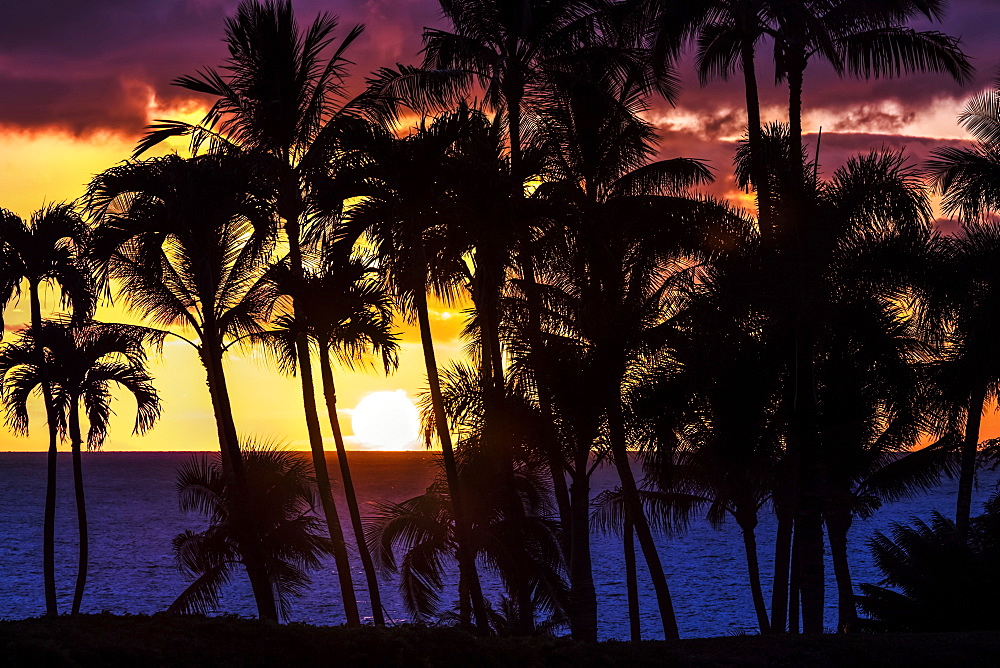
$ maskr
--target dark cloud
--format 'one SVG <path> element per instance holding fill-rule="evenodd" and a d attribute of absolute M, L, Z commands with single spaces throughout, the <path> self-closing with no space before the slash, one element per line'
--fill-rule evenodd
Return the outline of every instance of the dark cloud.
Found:
<path fill-rule="evenodd" d="M 162 106 L 190 100 L 191 94 L 170 85 L 174 78 L 207 66 L 219 66 L 226 55 L 223 38 L 225 17 L 235 12 L 236 0 L 41 0 L 5 5 L 0 25 L 0 126 L 31 130 L 55 128 L 79 134 L 102 130 L 137 136 L 146 122 L 146 109 L 153 95 Z M 340 36 L 356 23 L 364 23 L 368 28 L 348 54 L 355 63 L 358 83 L 369 70 L 398 61 L 413 63 L 418 55 L 422 28 L 438 19 L 437 3 L 420 0 L 367 0 L 363 2 L 310 0 L 293 3 L 300 23 L 305 24 L 322 11 L 340 16 Z"/>
<path fill-rule="evenodd" d="M 0 125 L 28 129 L 60 128 L 78 134 L 104 129 L 134 136 L 140 132 L 151 95 L 166 106 L 187 99 L 187 93 L 169 85 L 172 79 L 205 66 L 221 64 L 226 54 L 222 41 L 224 17 L 233 13 L 238 0 L 39 0 L 6 4 L 0 24 Z M 892 80 L 865 82 L 838 78 L 828 65 L 814 63 L 807 73 L 804 93 L 806 108 L 845 114 L 835 129 L 847 130 L 860 124 L 867 130 L 893 132 L 936 100 L 955 100 L 956 107 L 970 91 L 989 83 L 1000 60 L 995 48 L 995 27 L 1000 24 L 1000 3 L 995 0 L 955 0 L 943 25 L 930 26 L 960 37 L 980 70 L 973 85 L 961 87 L 942 75 L 921 75 Z M 436 0 L 296 0 L 295 9 L 302 24 L 323 10 L 341 16 L 341 35 L 354 23 L 365 23 L 368 29 L 348 53 L 356 63 L 354 82 L 359 85 L 365 73 L 385 64 L 418 62 L 422 27 L 443 24 Z M 700 117 L 699 140 L 738 135 L 744 121 L 742 76 L 700 87 L 689 59 L 679 66 L 685 85 L 679 103 L 683 110 Z M 761 100 L 766 109 L 779 110 L 786 106 L 786 89 L 775 84 L 767 45 L 762 46 L 758 59 Z M 665 116 L 671 111 L 664 101 L 653 101 L 654 110 Z M 889 113 L 881 101 L 893 102 L 897 109 Z"/>

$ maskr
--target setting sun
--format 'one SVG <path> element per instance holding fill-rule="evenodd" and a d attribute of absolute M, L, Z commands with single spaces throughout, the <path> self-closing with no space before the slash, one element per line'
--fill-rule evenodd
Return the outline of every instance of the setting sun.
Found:
<path fill-rule="evenodd" d="M 361 443 L 371 449 L 388 450 L 402 450 L 415 449 L 416 443 L 419 433 L 419 416 L 416 408 L 404 390 L 374 392 L 364 397 L 352 411 L 352 425 L 355 436 Z"/>

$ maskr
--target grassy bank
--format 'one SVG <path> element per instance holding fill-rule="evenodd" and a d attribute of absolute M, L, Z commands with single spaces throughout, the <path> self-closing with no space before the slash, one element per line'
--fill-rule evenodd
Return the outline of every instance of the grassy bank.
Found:
<path fill-rule="evenodd" d="M 1000 655 L 1000 633 L 902 634 L 804 637 L 732 637 L 665 642 L 581 644 L 564 639 L 477 638 L 459 629 L 406 626 L 384 630 L 310 626 L 297 624 L 281 626 L 240 619 L 157 616 L 88 615 L 75 618 L 0 621 L 0 655 L 5 666 L 366 666 L 377 667 L 460 666 L 530 668 L 536 666 L 832 666 L 995 666 Z"/>

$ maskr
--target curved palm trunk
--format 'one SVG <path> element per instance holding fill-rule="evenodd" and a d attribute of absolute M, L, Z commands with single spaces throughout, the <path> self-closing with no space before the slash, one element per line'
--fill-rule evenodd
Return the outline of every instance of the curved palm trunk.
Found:
<path fill-rule="evenodd" d="M 609 403 L 608 418 L 612 456 L 621 481 L 627 512 L 631 518 L 656 594 L 665 640 L 678 639 L 679 635 L 674 608 L 664 572 L 640 498 L 626 447 L 622 407 L 617 392 L 619 385 L 615 385 L 616 394 Z"/>
<path fill-rule="evenodd" d="M 359 555 L 365 572 L 371 603 L 373 620 L 376 626 L 385 626 L 385 620 L 376 571 L 365 540 L 359 506 L 350 469 L 337 410 L 337 396 L 328 349 L 321 345 L 320 352 L 321 377 L 327 409 L 338 457 L 344 491 Z"/>
<path fill-rule="evenodd" d="M 449 493 L 455 517 L 455 528 L 460 576 L 467 586 L 478 631 L 486 636 L 490 633 L 489 618 L 475 562 L 475 554 L 470 548 L 469 536 L 471 526 L 465 511 L 454 452 L 444 408 L 429 319 L 426 294 L 422 288 L 413 291 L 429 388 L 436 429 L 442 448 L 442 456 Z M 420 256 L 418 269 L 422 276 L 426 271 L 426 264 Z M 422 254 L 422 246 L 418 246 L 418 254 Z M 423 284 L 422 278 L 417 284 Z"/>
<path fill-rule="evenodd" d="M 297 335 L 295 344 L 298 364 L 301 377 L 301 384 L 308 435 L 317 484 L 329 534 L 332 544 L 347 624 L 350 628 L 361 625 L 351 572 L 349 559 L 338 512 L 332 496 L 330 482 L 323 445 L 315 396 L 315 390 L 306 334 Z"/>
<path fill-rule="evenodd" d="M 826 524 L 838 592 L 838 633 L 848 633 L 856 628 L 857 614 L 848 556 L 848 533 L 853 519 L 849 507 L 840 501 L 832 503 L 826 517 Z M 835 498 L 842 499 L 842 495 L 838 494 Z"/>
<path fill-rule="evenodd" d="M 69 430 L 72 452 L 74 485 L 79 537 L 78 567 L 74 597 L 70 614 L 77 615 L 80 611 L 88 570 L 89 550 L 87 518 L 82 469 L 82 438 L 79 415 L 78 397 L 73 397 L 70 409 L 69 422 Z"/>
<path fill-rule="evenodd" d="M 770 625 L 761 584 L 755 529 L 758 522 L 755 512 L 741 512 L 736 520 L 741 529 L 748 569 L 748 573 L 753 603 L 760 631 L 763 635 L 770 632 Z"/>
<path fill-rule="evenodd" d="M 210 325 L 206 325 L 202 333 L 202 345 L 199 351 L 205 370 L 218 432 L 224 474 L 231 475 L 236 487 L 237 497 L 236 506 L 241 512 L 237 520 L 239 524 L 253 522 L 246 515 L 253 511 L 247 501 L 250 497 L 243 459 L 239 446 L 222 360 L 222 350 L 218 336 Z M 253 533 L 247 528 L 237 529 L 239 544 L 243 551 L 244 564 L 258 610 L 258 617 L 278 622 L 278 614 L 275 596 L 262 559 L 257 551 L 256 542 L 249 537 Z"/>
<path fill-rule="evenodd" d="M 974 386 L 969 398 L 965 432 L 961 448 L 961 458 L 959 484 L 957 499 L 956 520 L 956 526 L 960 534 L 965 537 L 968 533 L 972 499 L 976 468 L 976 460 L 981 422 L 987 391 L 986 383 L 978 382 Z"/>
<path fill-rule="evenodd" d="M 47 451 L 46 487 L 43 527 L 43 583 L 47 616 L 54 616 L 58 615 L 55 581 L 54 553 L 55 513 L 57 482 L 58 438 L 56 429 L 55 410 L 50 385 L 46 382 L 42 382 L 43 400 L 49 435 L 49 443 Z M 42 326 L 42 320 L 37 281 L 29 281 L 29 295 L 32 329 L 40 335 Z M 44 351 L 38 336 L 36 336 L 38 362 L 43 369 L 45 365 Z"/>
<path fill-rule="evenodd" d="M 634 541 L 634 530 L 632 522 L 626 517 L 623 531 L 624 555 L 626 574 L 626 581 L 630 634 L 630 640 L 636 643 L 641 642 L 641 627 L 639 613 L 637 570 Z"/>
<path fill-rule="evenodd" d="M 315 392 L 307 333 L 303 332 L 298 333 L 295 340 L 296 357 L 301 376 L 303 402 L 313 464 L 320 496 L 333 549 L 347 622 L 348 626 L 360 626 L 360 620 L 347 552 L 339 517 L 332 495 L 315 398 Z M 296 281 L 301 281 L 304 274 L 300 232 L 300 218 L 304 210 L 298 184 L 298 175 L 291 171 L 282 174 L 284 181 L 279 206 L 279 212 L 285 220 L 285 229 L 289 247 L 289 265 Z M 296 317 L 302 317 L 293 291 L 293 307 Z M 284 155 L 282 162 L 288 164 L 288 155 Z"/>

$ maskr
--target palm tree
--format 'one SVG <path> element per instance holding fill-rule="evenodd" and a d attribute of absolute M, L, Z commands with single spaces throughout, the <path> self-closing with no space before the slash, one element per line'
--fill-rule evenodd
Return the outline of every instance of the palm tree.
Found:
<path fill-rule="evenodd" d="M 359 555 L 366 574 L 374 622 L 378 626 L 385 626 L 385 621 L 377 576 L 364 536 L 361 517 L 339 419 L 336 388 L 331 359 L 331 350 L 341 364 L 353 366 L 370 354 L 379 354 L 385 371 L 396 367 L 398 344 L 392 329 L 392 303 L 375 272 L 363 258 L 342 258 L 337 247 L 326 254 L 319 270 L 306 270 L 303 282 L 292 281 L 287 264 L 279 264 L 270 272 L 281 290 L 286 290 L 294 297 L 297 308 L 277 313 L 272 319 L 272 330 L 255 338 L 276 352 L 282 370 L 295 372 L 297 361 L 295 343 L 300 326 L 318 349 L 322 382 L 328 415 L 336 447 L 343 486 Z M 314 393 L 314 388 L 308 386 L 307 393 Z"/>
<path fill-rule="evenodd" d="M 552 342 L 562 340 L 563 354 L 549 355 L 548 367 L 563 383 L 550 389 L 560 414 L 575 416 L 565 422 L 575 432 L 570 473 L 573 510 L 571 563 L 571 581 L 575 591 L 586 591 L 589 566 L 589 540 L 579 532 L 589 532 L 589 457 L 598 438 L 606 443 L 621 478 L 625 500 L 656 590 L 664 632 L 669 639 L 677 634 L 668 588 L 650 530 L 643 514 L 629 458 L 623 399 L 630 368 L 653 349 L 648 337 L 669 311 L 671 260 L 702 253 L 741 221 L 716 203 L 685 198 L 688 187 L 711 180 L 710 170 L 700 161 L 681 158 L 652 162 L 654 130 L 638 114 L 645 109 L 640 82 L 622 86 L 600 60 L 553 80 L 560 86 L 540 115 L 543 140 L 551 162 L 547 180 L 535 195 L 566 208 L 563 250 L 552 254 L 549 283 L 559 287 L 562 320 Z M 596 601 L 578 603 L 581 617 L 573 633 L 586 638 L 596 635 Z M 555 346 L 531 351 L 544 356 Z M 575 373 L 580 374 L 577 383 L 564 382 Z M 589 388 L 581 398 L 579 388 Z"/>
<path fill-rule="evenodd" d="M 80 416 L 81 402 L 86 412 L 89 424 L 86 447 L 92 450 L 99 449 L 105 440 L 112 411 L 110 390 L 113 384 L 123 388 L 136 399 L 136 418 L 132 433 L 144 433 L 155 423 L 160 411 L 159 399 L 145 368 L 146 345 L 156 345 L 162 337 L 161 333 L 133 326 L 92 322 L 81 324 L 67 320 L 43 321 L 40 331 L 30 328 L 23 331 L 16 341 L 0 350 L 0 375 L 7 413 L 7 423 L 20 433 L 28 433 L 27 398 L 38 388 L 47 384 L 52 394 L 57 426 L 65 437 L 68 432 L 73 458 L 73 471 L 79 534 L 79 559 L 72 614 L 79 614 L 86 581 L 89 556 L 87 520 L 81 454 L 83 441 Z M 36 352 L 40 347 L 45 354 L 44 364 L 38 365 Z"/>
<path fill-rule="evenodd" d="M 960 82 L 968 79 L 972 68 L 955 39 L 937 31 L 915 31 L 904 27 L 906 22 L 921 15 L 931 20 L 940 19 L 944 3 L 934 0 L 923 2 L 858 3 L 844 0 L 832 3 L 784 2 L 775 13 L 775 56 L 778 76 L 788 82 L 790 142 L 788 155 L 793 163 L 802 151 L 802 91 L 805 68 L 815 55 L 829 60 L 835 70 L 866 78 L 898 75 L 902 72 L 935 70 L 947 73 Z M 803 397 L 794 414 L 795 433 L 791 442 L 800 468 L 796 539 L 801 557 L 801 588 L 803 599 L 803 629 L 807 632 L 821 632 L 823 627 L 822 526 L 821 465 L 817 463 L 817 408 L 814 403 L 816 336 L 814 317 L 806 308 L 798 320 L 795 343 L 797 395 Z M 796 255 L 800 258 L 792 274 L 799 288 L 795 300 L 804 307 L 815 299 L 804 288 L 811 282 L 804 277 L 806 258 L 818 232 L 807 221 L 814 217 L 808 206 L 804 175 L 794 168 L 783 214 L 788 233 L 799 239 Z"/>
<path fill-rule="evenodd" d="M 266 279 L 275 243 L 275 212 L 257 171 L 239 155 L 207 155 L 187 160 L 172 156 L 124 163 L 95 177 L 88 189 L 88 203 L 99 223 L 94 233 L 92 257 L 102 273 L 118 280 L 127 305 L 157 327 L 186 329 L 168 332 L 194 346 L 205 369 L 218 435 L 223 466 L 239 488 L 245 488 L 246 480 L 222 358 L 232 341 L 261 331 L 275 299 L 273 285 Z M 277 611 L 263 568 L 250 554 L 246 564 L 261 618 L 277 619 Z"/>
<path fill-rule="evenodd" d="M 363 31 L 363 26 L 355 26 L 334 46 L 337 18 L 327 13 L 319 14 L 305 30 L 300 29 L 289 0 L 242 0 L 234 16 L 226 20 L 226 41 L 230 54 L 222 74 L 211 67 L 173 82 L 188 90 L 214 97 L 213 106 L 199 125 L 176 121 L 157 121 L 136 147 L 136 155 L 172 136 L 190 136 L 194 152 L 207 143 L 212 151 L 237 151 L 252 156 L 271 183 L 271 195 L 289 246 L 288 263 L 296 280 L 304 279 L 303 241 L 333 235 L 330 223 L 340 212 L 350 192 L 336 180 L 333 166 L 342 152 L 344 138 L 369 132 L 370 123 L 384 124 L 395 118 L 396 99 L 376 85 L 354 97 L 348 96 L 346 52 Z M 341 562 L 338 572 L 348 625 L 361 624 L 335 505 L 333 504 L 315 397 L 304 390 L 312 385 L 309 340 L 303 333 L 296 344 L 298 366 L 304 378 L 303 402 L 309 439 L 328 528 Z"/>
<path fill-rule="evenodd" d="M 774 367 L 784 386 L 781 399 L 788 426 L 786 433 L 785 471 L 775 490 L 790 488 L 798 474 L 798 488 L 786 502 L 774 497 L 784 537 L 792 528 L 782 520 L 787 509 L 796 519 L 797 546 L 816 538 L 803 516 L 807 507 L 809 521 L 826 518 L 838 556 L 842 551 L 851 510 L 843 508 L 854 475 L 863 478 L 866 470 L 890 450 L 915 440 L 920 421 L 911 408 L 915 396 L 908 394 L 920 378 L 909 366 L 928 352 L 913 342 L 912 321 L 897 305 L 908 297 L 909 282 L 920 265 L 929 235 L 930 209 L 919 180 L 902 155 L 875 151 L 852 159 L 825 184 L 815 180 L 815 167 L 802 164 L 802 173 L 811 173 L 808 204 L 817 230 L 809 248 L 809 273 L 795 273 L 807 286 L 789 286 L 787 276 L 802 269 L 797 240 L 763 236 L 759 245 L 728 255 L 705 284 L 712 286 L 721 307 L 727 293 L 744 303 L 728 302 L 744 315 L 722 310 L 718 317 L 734 319 L 778 351 L 793 343 L 796 322 L 803 314 L 794 293 L 805 290 L 811 295 L 808 312 L 814 351 L 810 358 L 815 387 L 814 450 L 806 456 L 795 439 L 801 435 L 801 391 L 796 389 L 803 363 L 788 355 Z M 783 600 L 788 588 L 788 560 L 776 551 L 771 628 L 784 630 Z M 804 628 L 813 629 L 815 597 L 824 593 L 803 580 L 792 584 L 791 609 L 797 608 L 795 588 L 802 588 Z M 846 628 L 852 615 L 846 560 L 835 564 L 841 589 L 842 617 Z M 787 156 L 788 133 L 775 127 L 764 135 L 766 154 Z M 789 179 L 776 170 L 774 195 L 779 204 L 788 196 Z M 742 151 L 737 176 L 747 179 L 749 159 Z M 809 555 L 796 552 L 802 578 L 814 577 L 802 560 Z M 847 464 L 838 449 L 857 455 Z M 809 478 L 801 470 L 804 456 L 810 465 Z M 845 431 L 845 424 L 856 425 L 856 431 Z M 779 540 L 782 550 L 790 547 L 786 540 Z M 771 143 L 784 144 L 785 148 L 766 146 Z M 793 629 L 798 620 L 788 617 Z M 822 548 L 822 523 L 818 540 Z M 859 460 L 871 456 L 868 465 Z M 868 450 L 877 444 L 877 454 Z"/>
<path fill-rule="evenodd" d="M 323 534 L 323 523 L 315 514 L 315 491 L 307 463 L 297 453 L 250 445 L 243 447 L 248 495 L 242 490 L 238 490 L 219 459 L 211 460 L 204 456 L 194 458 L 178 470 L 177 485 L 182 510 L 199 512 L 208 517 L 209 526 L 201 532 L 186 531 L 175 537 L 173 544 L 179 567 L 195 579 L 168 608 L 169 613 L 207 613 L 217 605 L 221 590 L 232 578 L 234 569 L 252 557 L 261 560 L 266 584 L 275 600 L 281 617 L 287 619 L 290 612 L 290 597 L 301 595 L 310 583 L 305 569 L 319 569 L 323 557 L 331 552 L 331 546 Z M 247 522 L 244 511 L 246 506 L 252 509 Z"/>
<path fill-rule="evenodd" d="M 43 285 L 58 285 L 64 306 L 71 306 L 74 317 L 81 320 L 90 319 L 96 300 L 91 274 L 83 258 L 88 239 L 88 228 L 71 204 L 57 204 L 39 210 L 27 221 L 6 210 L 0 209 L 0 245 L 5 262 L 0 277 L 0 312 L 21 290 L 22 281 L 27 281 L 30 305 L 31 325 L 37 332 L 41 327 L 42 318 L 39 288 Z M 58 615 L 55 584 L 54 563 L 57 437 L 57 423 L 51 388 L 43 382 L 42 392 L 49 432 L 46 492 L 43 528 L 43 574 L 47 616 Z M 43 351 L 39 348 L 35 352 L 39 366 L 45 363 Z"/>
<path fill-rule="evenodd" d="M 938 247 L 945 263 L 942 268 L 959 282 L 948 285 L 950 313 L 944 314 L 935 308 L 939 323 L 954 322 L 956 329 L 952 334 L 954 347 L 948 347 L 948 357 L 980 378 L 964 377 L 968 396 L 956 517 L 956 525 L 961 533 L 967 530 L 971 506 L 981 415 L 986 401 L 995 394 L 994 384 L 996 378 L 987 341 L 993 324 L 989 314 L 991 310 L 990 263 L 984 263 L 999 235 L 991 216 L 1000 211 L 1000 76 L 992 88 L 973 98 L 959 117 L 959 123 L 977 139 L 971 148 L 940 148 L 933 152 L 928 168 L 943 196 L 943 207 L 946 213 L 959 216 L 964 222 L 963 234 L 955 238 L 940 237 Z"/>
<path fill-rule="evenodd" d="M 470 118 L 467 110 L 442 116 L 431 123 L 424 121 L 414 133 L 400 139 L 386 132 L 372 133 L 361 149 L 366 157 L 357 180 L 365 184 L 360 193 L 364 198 L 350 209 L 348 226 L 365 235 L 371 241 L 380 265 L 387 275 L 399 307 L 418 321 L 436 434 L 441 445 L 449 497 L 454 508 L 462 586 L 468 590 L 477 628 L 483 633 L 489 633 L 489 615 L 482 594 L 474 557 L 467 540 L 470 525 L 465 510 L 465 499 L 442 397 L 430 323 L 427 299 L 428 289 L 448 301 L 455 295 L 458 278 L 465 273 L 460 254 L 464 248 L 456 249 L 447 239 L 447 224 L 454 221 L 456 210 L 446 176 L 454 175 L 452 170 L 442 170 L 445 160 L 465 130 Z M 462 615 L 464 620 L 470 619 L 465 609 Z M 464 607 L 465 597 L 459 597 Z"/>
<path fill-rule="evenodd" d="M 762 230 L 769 231 L 772 226 L 773 211 L 765 163 L 760 151 L 762 140 L 760 101 L 755 66 L 756 48 L 768 33 L 771 3 L 766 0 L 697 0 L 681 3 L 662 0 L 630 0 L 622 4 L 623 11 L 632 15 L 630 21 L 636 24 L 633 30 L 648 50 L 657 80 L 676 86 L 676 75 L 672 66 L 685 42 L 694 38 L 697 43 L 696 63 L 699 80 L 704 87 L 711 78 L 727 79 L 738 66 L 743 75 L 747 116 L 747 137 L 753 164 L 753 185 L 758 201 L 758 217 Z"/>

